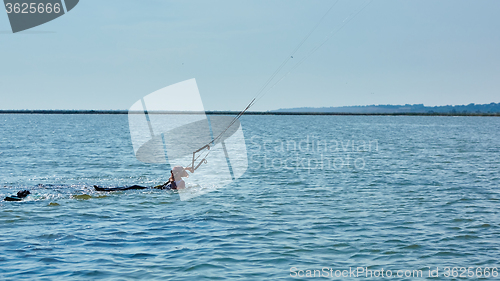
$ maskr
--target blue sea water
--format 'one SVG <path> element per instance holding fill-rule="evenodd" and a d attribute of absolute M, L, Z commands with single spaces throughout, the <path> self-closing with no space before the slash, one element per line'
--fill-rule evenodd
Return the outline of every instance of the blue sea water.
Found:
<path fill-rule="evenodd" d="M 241 120 L 248 152 L 249 166 L 245 175 L 224 188 L 182 202 L 175 191 L 143 190 L 107 193 L 94 191 L 92 186 L 155 185 L 168 180 L 169 168 L 166 164 L 144 164 L 135 159 L 125 115 L 0 115 L 0 198 L 28 188 L 32 193 L 24 202 L 0 202 L 0 280 L 202 280 L 273 280 L 278 279 L 305 280 L 308 273 L 322 274 L 320 279 L 353 280 L 389 279 L 386 271 L 391 270 L 393 280 L 453 280 L 464 272 L 469 279 L 499 280 L 494 269 L 500 267 L 500 118 L 490 117 L 372 116 L 243 116 Z M 334 276 L 360 268 L 386 274 L 383 278 L 365 275 Z M 399 270 L 402 275 L 421 270 L 423 276 L 396 276 Z M 429 278 L 429 270 L 438 276 Z"/>

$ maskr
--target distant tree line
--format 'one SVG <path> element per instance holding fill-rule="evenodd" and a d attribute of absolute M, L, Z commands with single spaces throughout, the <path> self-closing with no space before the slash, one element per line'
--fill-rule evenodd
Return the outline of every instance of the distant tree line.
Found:
<path fill-rule="evenodd" d="M 478 104 L 471 103 L 471 104 L 465 105 L 425 106 L 422 104 L 388 105 L 349 106 L 339 107 L 323 107 L 319 108 L 307 107 L 284 109 L 275 110 L 270 112 L 306 112 L 329 113 L 353 113 L 368 114 L 373 113 L 377 114 L 384 113 L 413 113 L 430 114 L 437 113 L 466 115 L 471 114 L 495 114 L 500 113 L 500 103 Z"/>

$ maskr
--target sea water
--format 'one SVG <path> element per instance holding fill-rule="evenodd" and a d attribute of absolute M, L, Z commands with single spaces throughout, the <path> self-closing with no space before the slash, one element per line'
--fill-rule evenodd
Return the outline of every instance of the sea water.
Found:
<path fill-rule="evenodd" d="M 500 118 L 490 117 L 371 116 L 243 116 L 241 120 L 248 154 L 248 169 L 242 177 L 226 186 L 182 202 L 177 192 L 157 190 L 136 190 L 107 193 L 93 191 L 93 185 L 108 187 L 138 184 L 151 186 L 165 182 L 169 176 L 169 165 L 140 163 L 134 156 L 126 115 L 34 115 L 0 115 L 0 198 L 28 188 L 32 194 L 23 202 L 0 202 L 0 280 L 7 280 L 137 280 L 226 280 L 241 279 L 245 280 L 306 279 L 310 276 L 341 280 L 374 280 L 388 277 L 389 270 L 394 280 L 450 280 L 459 275 L 472 279 L 482 276 L 496 281 L 494 268 L 500 268 Z"/>

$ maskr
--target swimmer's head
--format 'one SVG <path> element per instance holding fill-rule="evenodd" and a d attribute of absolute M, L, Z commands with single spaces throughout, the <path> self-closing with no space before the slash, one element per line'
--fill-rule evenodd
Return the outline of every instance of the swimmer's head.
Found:
<path fill-rule="evenodd" d="M 176 180 L 181 178 L 184 177 L 189 177 L 189 175 L 186 171 L 182 166 L 176 166 L 174 167 L 173 167 L 171 172 L 172 174 Z"/>

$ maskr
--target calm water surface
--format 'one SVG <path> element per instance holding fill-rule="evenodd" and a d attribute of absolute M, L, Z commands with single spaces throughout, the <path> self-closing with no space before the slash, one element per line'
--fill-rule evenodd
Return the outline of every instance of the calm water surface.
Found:
<path fill-rule="evenodd" d="M 249 168 L 243 177 L 224 188 L 183 202 L 175 192 L 155 190 L 127 191 L 107 194 L 93 191 L 92 185 L 111 186 L 160 184 L 168 179 L 168 165 L 143 164 L 134 158 L 126 115 L 0 115 L 0 194 L 2 198 L 28 188 L 33 194 L 24 202 L 0 202 L 0 280 L 34 279 L 57 280 L 133 280 L 137 279 L 212 280 L 265 280 L 284 279 L 297 280 L 298 270 L 347 270 L 358 267 L 378 270 L 422 270 L 424 277 L 392 278 L 396 280 L 454 280 L 444 277 L 444 267 L 500 267 L 500 118 L 482 117 L 288 116 L 243 116 L 242 121 L 249 158 Z M 428 278 L 428 268 L 439 269 L 439 277 Z M 337 279 L 347 280 L 376 280 L 364 276 Z"/>

